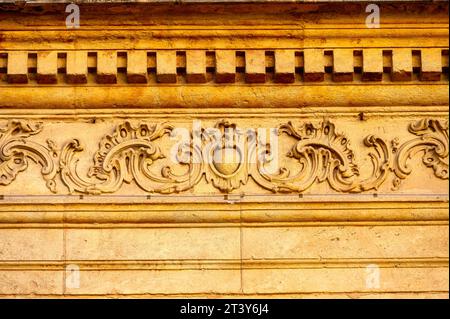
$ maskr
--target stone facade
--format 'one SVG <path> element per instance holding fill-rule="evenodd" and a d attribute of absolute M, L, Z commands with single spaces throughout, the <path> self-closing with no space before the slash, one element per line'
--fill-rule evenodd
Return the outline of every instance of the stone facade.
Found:
<path fill-rule="evenodd" d="M 448 298 L 448 193 L 449 145 L 448 110 L 449 57 L 447 1 L 395 1 L 380 4 L 380 28 L 367 27 L 367 3 L 331 1 L 266 1 L 223 3 L 216 1 L 136 1 L 125 4 L 120 1 L 73 1 L 80 4 L 80 28 L 66 28 L 66 1 L 0 1 L 0 297 L 187 297 Z"/>

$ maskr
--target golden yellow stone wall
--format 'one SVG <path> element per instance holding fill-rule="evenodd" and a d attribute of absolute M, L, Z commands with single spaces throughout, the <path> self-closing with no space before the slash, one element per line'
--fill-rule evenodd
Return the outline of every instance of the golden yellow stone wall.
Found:
<path fill-rule="evenodd" d="M 448 83 L 449 79 L 448 2 L 398 3 L 381 4 L 381 28 L 367 28 L 365 3 L 166 4 L 81 4 L 80 28 L 66 29 L 65 4 L 42 4 L 0 4 L 0 297 L 313 297 L 448 298 L 448 149 Z"/>

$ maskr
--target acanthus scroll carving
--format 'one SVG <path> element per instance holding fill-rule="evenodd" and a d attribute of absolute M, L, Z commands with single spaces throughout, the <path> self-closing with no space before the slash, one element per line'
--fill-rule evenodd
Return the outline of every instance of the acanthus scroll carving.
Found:
<path fill-rule="evenodd" d="M 47 146 L 42 145 L 28 140 L 28 138 L 41 132 L 42 126 L 40 123 L 32 124 L 22 121 L 12 120 L 4 127 L 0 127 L 0 185 L 7 185 L 14 181 L 19 173 L 27 169 L 30 161 L 40 164 L 42 168 L 41 172 L 47 186 L 52 192 L 56 192 L 56 185 L 55 178 L 58 171 L 58 167 L 54 160 L 59 156 L 53 141 L 47 139 Z"/>
<path fill-rule="evenodd" d="M 118 190 L 123 184 L 135 181 L 138 186 L 149 193 L 171 193 L 184 191 L 192 187 L 200 177 L 200 168 L 198 164 L 178 162 L 188 167 L 185 174 L 175 175 L 169 165 L 162 168 L 159 176 L 150 170 L 153 163 L 165 157 L 154 141 L 173 131 L 173 126 L 167 124 L 155 125 L 142 124 L 134 126 L 129 122 L 125 122 L 117 127 L 114 133 L 106 136 L 101 140 L 99 149 L 94 156 L 94 166 L 88 171 L 88 178 L 81 177 L 77 169 L 76 153 L 82 152 L 83 148 L 78 140 L 73 140 L 63 147 L 60 160 L 61 178 L 64 184 L 68 187 L 70 192 L 78 192 L 91 194 L 112 193 Z"/>
<path fill-rule="evenodd" d="M 449 130 L 448 121 L 444 122 L 431 119 L 424 119 L 410 124 L 409 128 L 409 132 L 417 136 L 417 138 L 408 141 L 400 145 L 395 140 L 393 143 L 394 152 L 396 153 L 393 169 L 397 177 L 394 181 L 394 189 L 398 188 L 402 180 L 412 173 L 412 168 L 409 164 L 409 160 L 419 153 L 422 153 L 422 160 L 424 165 L 433 169 L 435 176 L 441 179 L 449 179 L 449 164 L 448 160 L 449 154 Z"/>
<path fill-rule="evenodd" d="M 33 124 L 15 120 L 0 128 L 0 185 L 6 186 L 13 182 L 18 174 L 26 170 L 30 161 L 41 165 L 41 173 L 49 189 L 56 193 L 56 181 L 60 180 L 70 193 L 89 194 L 115 193 L 126 183 L 134 183 L 147 193 L 169 194 L 191 190 L 203 179 L 221 192 L 228 193 L 241 188 L 251 179 L 262 188 L 275 193 L 303 193 L 317 183 L 327 183 L 335 192 L 358 193 L 377 189 L 387 181 L 390 175 L 393 179 L 393 190 L 398 189 L 402 181 L 412 173 L 411 159 L 421 156 L 424 167 L 430 169 L 436 178 L 448 180 L 449 135 L 448 123 L 433 119 L 423 119 L 410 124 L 408 131 L 415 136 L 401 144 L 396 137 L 389 141 L 374 135 L 368 135 L 363 139 L 371 164 L 370 172 L 365 166 L 363 175 L 347 136 L 336 128 L 335 124 L 327 120 L 317 124 L 311 123 L 294 124 L 290 122 L 279 125 L 275 131 L 277 136 L 286 135 L 295 140 L 287 154 L 278 154 L 277 140 L 268 138 L 262 130 L 245 130 L 225 120 L 219 121 L 214 128 L 203 128 L 198 131 L 188 130 L 189 140 L 179 144 L 173 154 L 163 148 L 163 137 L 172 135 L 178 129 L 169 123 L 155 124 L 142 123 L 135 125 L 128 121 L 117 126 L 113 133 L 102 138 L 93 160 L 93 164 L 87 172 L 81 172 L 77 164 L 83 152 L 82 143 L 75 138 L 64 145 L 60 151 L 50 139 L 45 146 L 29 139 L 43 130 L 42 124 Z M 289 159 L 295 166 L 272 165 L 280 159 L 285 160 Z"/>
<path fill-rule="evenodd" d="M 318 126 L 308 123 L 297 128 L 290 122 L 280 126 L 280 133 L 286 133 L 298 140 L 286 156 L 297 160 L 301 167 L 300 172 L 294 175 L 286 168 L 281 168 L 278 176 L 266 174 L 260 174 L 264 180 L 259 183 L 275 191 L 302 192 L 308 189 L 315 183 L 327 182 L 334 190 L 341 192 L 360 192 L 372 189 L 376 189 L 384 182 L 389 170 L 390 155 L 386 144 L 383 140 L 372 135 L 365 138 L 364 144 L 374 150 L 370 155 L 373 165 L 373 171 L 369 179 L 359 179 L 360 174 L 358 166 L 355 162 L 355 156 L 350 147 L 348 138 L 343 134 L 337 132 L 334 124 L 329 121 L 325 121 Z"/>

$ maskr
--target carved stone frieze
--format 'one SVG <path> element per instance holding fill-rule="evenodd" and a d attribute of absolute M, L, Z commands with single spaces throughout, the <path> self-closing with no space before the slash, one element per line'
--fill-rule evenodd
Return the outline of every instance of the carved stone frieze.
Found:
<path fill-rule="evenodd" d="M 403 180 L 414 172 L 410 162 L 413 158 L 422 156 L 423 168 L 430 168 L 436 178 L 448 180 L 449 142 L 448 122 L 427 118 L 409 124 L 408 130 L 414 137 L 401 143 L 397 137 L 389 141 L 374 135 L 368 135 L 362 140 L 367 147 L 372 169 L 364 168 L 363 175 L 356 159 L 364 155 L 356 156 L 350 145 L 349 138 L 337 129 L 333 122 L 326 120 L 318 124 L 308 122 L 297 125 L 291 122 L 281 124 L 270 133 L 261 129 L 242 129 L 235 123 L 224 120 L 219 121 L 214 128 L 184 129 L 188 138 L 172 146 L 171 151 L 163 150 L 163 136 L 172 136 L 180 129 L 168 123 L 156 124 L 142 123 L 135 125 L 128 121 L 118 125 L 112 133 L 103 137 L 95 154 L 92 167 L 85 173 L 78 168 L 79 156 L 83 154 L 83 144 L 77 139 L 70 140 L 59 150 L 55 143 L 49 139 L 46 146 L 29 139 L 40 133 L 43 128 L 42 124 L 32 124 L 15 120 L 0 128 L 0 185 L 5 186 L 13 182 L 17 175 L 26 170 L 31 160 L 42 167 L 41 172 L 47 186 L 52 192 L 56 192 L 56 183 L 60 180 L 68 189 L 70 193 L 91 194 L 113 193 L 119 190 L 124 183 L 134 183 L 144 191 L 150 193 L 170 194 L 191 190 L 203 179 L 221 192 L 227 193 L 244 188 L 250 179 L 262 188 L 277 193 L 303 193 L 315 184 L 326 183 L 336 192 L 347 193 L 358 193 L 370 190 L 376 190 L 391 177 L 396 191 Z M 287 153 L 280 153 L 278 143 L 270 134 L 290 136 L 295 141 Z M 295 166 L 283 166 L 284 160 L 294 161 Z"/>

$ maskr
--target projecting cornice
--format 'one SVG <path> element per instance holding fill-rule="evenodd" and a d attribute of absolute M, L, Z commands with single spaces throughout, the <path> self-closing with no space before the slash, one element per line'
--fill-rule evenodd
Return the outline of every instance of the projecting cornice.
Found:
<path fill-rule="evenodd" d="M 81 7 L 80 29 L 67 29 L 65 25 L 66 14 L 63 6 L 47 10 L 0 11 L 0 102 L 4 108 L 173 108 L 281 108 L 354 106 L 448 106 L 448 4 L 441 2 L 433 4 L 381 4 L 382 20 L 380 28 L 367 28 L 364 3 L 273 4 L 262 6 L 247 4 L 224 5 L 191 4 L 182 8 L 165 4 L 135 7 L 117 4 Z"/>

